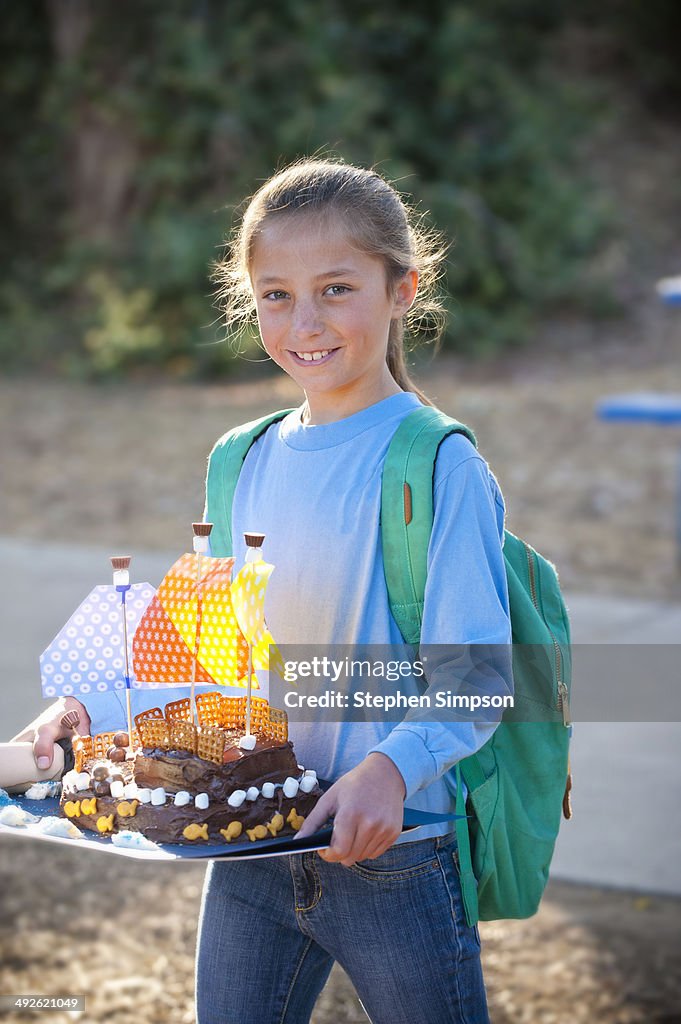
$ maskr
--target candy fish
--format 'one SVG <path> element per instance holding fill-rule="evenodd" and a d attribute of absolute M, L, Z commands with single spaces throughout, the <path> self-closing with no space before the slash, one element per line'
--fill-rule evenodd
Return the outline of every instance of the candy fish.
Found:
<path fill-rule="evenodd" d="M 122 801 L 117 806 L 117 811 L 120 816 L 125 817 L 133 817 L 136 815 L 136 811 L 139 801 L 137 800 L 132 800 L 130 801 Z"/>
<path fill-rule="evenodd" d="M 219 829 L 226 842 L 231 842 L 231 840 L 237 838 L 241 835 L 243 827 L 241 822 L 237 821 L 231 821 L 226 829 Z"/>
<path fill-rule="evenodd" d="M 277 834 L 284 827 L 284 817 L 278 812 L 267 825 L 267 828 L 274 838 Z"/>
<path fill-rule="evenodd" d="M 80 814 L 85 815 L 93 814 L 97 813 L 97 802 L 96 798 L 83 798 L 80 802 Z"/>
<path fill-rule="evenodd" d="M 287 817 L 287 821 L 295 831 L 298 831 L 302 826 L 305 820 L 304 816 L 297 813 L 295 808 L 292 809 Z"/>
<path fill-rule="evenodd" d="M 107 816 L 103 816 L 99 817 L 96 824 L 99 832 L 103 833 L 108 832 L 112 832 L 114 827 L 114 815 L 113 813 Z"/>
<path fill-rule="evenodd" d="M 208 840 L 208 824 L 206 823 L 201 824 L 193 823 L 186 826 L 183 831 L 183 836 L 189 840 L 195 840 L 200 838 Z"/>
<path fill-rule="evenodd" d="M 78 801 L 69 801 L 65 802 L 64 807 L 64 811 L 68 818 L 74 817 L 78 817 L 81 813 L 81 803 L 78 799 Z"/>
<path fill-rule="evenodd" d="M 250 840 L 253 841 L 260 839 L 266 838 L 268 834 L 268 827 L 262 824 L 257 824 L 254 828 L 246 830 Z"/>

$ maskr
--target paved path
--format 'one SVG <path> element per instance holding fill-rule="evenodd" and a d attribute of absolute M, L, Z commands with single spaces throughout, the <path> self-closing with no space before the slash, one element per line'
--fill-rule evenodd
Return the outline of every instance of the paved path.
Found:
<path fill-rule="evenodd" d="M 571 757 L 573 776 L 573 819 L 562 824 L 552 866 L 553 876 L 577 881 L 681 894 L 681 722 L 610 722 L 578 722 L 574 728 Z M 681 645 L 681 604 L 670 605 L 586 595 L 569 595 L 568 604 L 575 642 L 582 644 L 642 645 L 649 644 Z"/>
<path fill-rule="evenodd" d="M 593 723 L 576 724 L 572 751 L 574 819 L 563 823 L 552 868 L 554 876 L 577 881 L 681 894 L 681 722 L 641 723 Z M 3 613 L 0 619 L 0 640 L 6 667 L 0 687 L 1 739 L 8 738 L 44 707 L 39 691 L 38 656 L 95 583 L 109 581 L 109 550 L 61 545 L 34 545 L 8 538 L 0 540 L 0 569 L 3 585 Z M 568 599 L 575 641 L 580 643 L 621 644 L 681 644 L 681 606 L 573 594 Z M 158 583 L 174 553 L 134 553 L 134 579 Z"/>

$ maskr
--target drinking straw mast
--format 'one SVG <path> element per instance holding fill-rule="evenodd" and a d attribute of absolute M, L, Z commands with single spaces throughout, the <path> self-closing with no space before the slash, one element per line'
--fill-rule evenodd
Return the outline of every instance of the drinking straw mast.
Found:
<path fill-rule="evenodd" d="M 111 562 L 113 573 L 113 584 L 117 592 L 121 594 L 121 607 L 123 630 L 123 642 L 125 662 L 126 708 L 129 743 L 132 743 L 133 732 L 132 727 L 130 688 L 131 689 L 129 662 L 126 603 L 126 594 L 130 590 L 129 571 L 131 556 L 111 556 Z"/>
<path fill-rule="evenodd" d="M 251 735 L 252 682 L 253 666 L 253 635 L 249 629 L 248 634 L 248 656 L 245 731 L 247 736 Z M 262 557 L 262 546 L 266 535 L 260 533 L 246 532 L 244 538 L 247 548 L 245 563 L 259 561 Z"/>
<path fill-rule="evenodd" d="M 192 523 L 193 535 L 193 549 L 196 554 L 196 629 L 194 651 L 194 655 L 192 659 L 192 669 L 190 699 L 190 705 L 192 722 L 198 725 L 198 717 L 195 704 L 195 689 L 197 662 L 199 650 L 201 622 L 201 603 L 200 586 L 202 571 L 202 555 L 209 553 L 209 538 L 213 527 L 212 523 Z"/>

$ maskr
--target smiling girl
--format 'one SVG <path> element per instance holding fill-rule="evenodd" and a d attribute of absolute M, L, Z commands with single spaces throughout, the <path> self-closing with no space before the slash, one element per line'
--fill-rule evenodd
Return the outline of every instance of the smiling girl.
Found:
<path fill-rule="evenodd" d="M 278 566 L 267 595 L 267 621 L 279 644 L 399 644 L 403 641 L 389 605 L 380 533 L 381 473 L 390 441 L 404 417 L 427 400 L 405 371 L 404 328 L 442 312 L 432 292 L 445 254 L 436 237 L 421 229 L 395 189 L 375 172 L 330 160 L 303 160 L 275 175 L 250 200 L 228 259 L 216 269 L 228 327 L 243 326 L 255 314 L 265 352 L 301 387 L 305 402 L 263 433 L 248 452 L 235 490 L 231 525 L 235 551 L 213 550 L 213 554 L 244 557 L 243 532 L 256 528 L 267 535 L 267 557 Z M 291 723 L 291 738 L 302 761 L 332 783 L 298 834 L 311 834 L 333 817 L 332 844 L 322 852 L 237 862 L 213 861 L 206 876 L 198 941 L 197 1000 L 199 1024 L 302 1024 L 307 1021 L 335 960 L 345 967 L 373 1024 L 488 1022 L 478 929 L 467 925 L 462 904 L 455 837 L 447 821 L 401 835 L 404 806 L 445 813 L 453 811 L 451 768 L 489 739 L 495 724 L 471 723 Z M 421 644 L 510 644 L 508 600 L 502 550 L 504 502 L 489 468 L 465 436 L 453 433 L 440 445 L 433 480 L 434 511 Z"/>

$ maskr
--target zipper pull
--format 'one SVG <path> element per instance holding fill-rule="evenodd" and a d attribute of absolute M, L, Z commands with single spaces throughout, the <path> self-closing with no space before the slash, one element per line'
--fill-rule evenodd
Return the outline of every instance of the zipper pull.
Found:
<path fill-rule="evenodd" d="M 571 723 L 570 715 L 569 694 L 567 686 L 564 681 L 558 681 L 558 688 L 563 719 L 563 723 L 565 727 L 569 727 Z"/>

